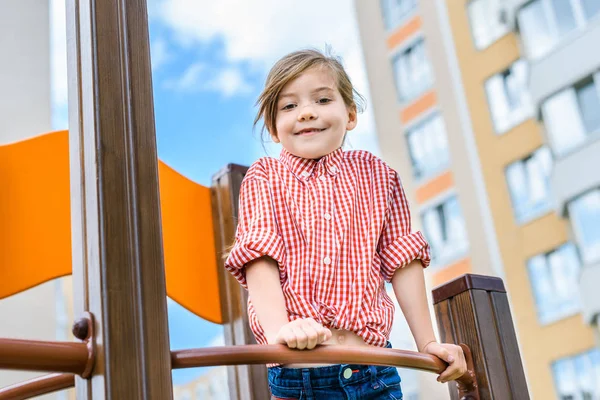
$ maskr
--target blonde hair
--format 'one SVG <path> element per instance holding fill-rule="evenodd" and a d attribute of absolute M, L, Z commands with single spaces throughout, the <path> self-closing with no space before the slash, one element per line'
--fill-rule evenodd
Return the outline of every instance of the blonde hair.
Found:
<path fill-rule="evenodd" d="M 346 106 L 359 112 L 363 110 L 365 100 L 355 89 L 340 60 L 332 55 L 327 55 L 315 49 L 306 49 L 290 53 L 277 61 L 268 74 L 265 86 L 256 103 L 258 111 L 254 121 L 255 127 L 262 117 L 264 122 L 262 132 L 266 129 L 271 135 L 277 135 L 276 128 L 277 104 L 280 93 L 284 86 L 299 76 L 308 69 L 315 67 L 321 67 L 328 68 L 333 75 L 338 89 Z"/>

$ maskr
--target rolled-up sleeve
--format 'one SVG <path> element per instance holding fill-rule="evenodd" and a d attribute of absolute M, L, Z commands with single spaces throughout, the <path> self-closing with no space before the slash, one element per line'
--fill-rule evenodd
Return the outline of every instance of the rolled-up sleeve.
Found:
<path fill-rule="evenodd" d="M 417 259 L 420 260 L 423 267 L 427 267 L 430 263 L 430 248 L 422 233 L 411 231 L 411 218 L 409 206 L 398 174 L 392 170 L 393 177 L 391 179 L 389 201 L 382 233 L 378 245 L 378 251 L 381 261 L 381 272 L 385 280 L 390 282 L 396 270 L 407 265 L 412 261 Z"/>
<path fill-rule="evenodd" d="M 255 259 L 268 255 L 278 263 L 282 280 L 284 272 L 283 268 L 285 251 L 282 238 L 279 232 L 270 185 L 266 179 L 252 177 L 244 180 L 240 190 L 238 223 L 235 238 L 235 243 L 225 262 L 225 267 L 238 281 L 246 289 L 245 265 Z"/>

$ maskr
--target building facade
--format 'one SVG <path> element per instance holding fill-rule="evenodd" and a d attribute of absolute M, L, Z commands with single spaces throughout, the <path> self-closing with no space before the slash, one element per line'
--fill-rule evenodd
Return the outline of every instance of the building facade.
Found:
<path fill-rule="evenodd" d="M 423 231 L 431 243 L 435 261 L 429 272 L 433 286 L 465 272 L 502 276 L 507 287 L 529 387 L 533 398 L 595 398 L 600 396 L 600 352 L 595 342 L 600 296 L 592 296 L 600 280 L 600 163 L 600 52 L 592 50 L 600 35 L 600 2 L 580 0 L 538 0 L 530 1 L 496 0 L 355 0 L 377 129 L 384 158 L 400 172 L 413 207 L 413 219 L 420 219 Z"/>
<path fill-rule="evenodd" d="M 0 145 L 17 142 L 51 130 L 50 61 L 49 18 L 49 4 L 47 0 L 23 0 L 2 2 L 0 17 L 0 51 L 3 57 L 0 66 Z M 0 337 L 46 340 L 55 340 L 58 329 L 56 303 L 58 293 L 55 282 L 49 282 L 0 301 Z M 0 370 L 0 388 L 41 374 Z M 56 395 L 39 397 L 49 399 L 57 399 Z"/>

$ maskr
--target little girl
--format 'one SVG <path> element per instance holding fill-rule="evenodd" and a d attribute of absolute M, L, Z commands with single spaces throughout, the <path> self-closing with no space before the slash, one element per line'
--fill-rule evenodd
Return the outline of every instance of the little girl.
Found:
<path fill-rule="evenodd" d="M 286 55 L 273 66 L 257 103 L 259 108 L 255 124 L 262 118 L 272 139 L 283 146 L 279 159 L 263 157 L 250 167 L 242 183 L 239 202 L 239 216 L 235 243 L 225 263 L 226 267 L 249 292 L 248 315 L 253 332 L 259 344 L 284 344 L 295 349 L 312 349 L 318 345 L 370 346 L 391 347 L 388 341 L 395 308 L 385 289 L 385 282 L 391 282 L 396 296 L 420 351 L 437 356 L 450 365 L 438 378 L 441 383 L 456 379 L 467 370 L 460 346 L 436 343 L 427 302 L 423 270 L 430 262 L 429 246 L 420 232 L 412 232 L 409 208 L 398 174 L 380 159 L 365 151 L 342 151 L 346 132 L 354 129 L 357 123 L 357 100 L 361 100 L 339 60 L 313 50 L 303 50 Z M 274 399 L 402 399 L 400 380 L 396 368 L 352 365 L 288 365 L 269 367 L 269 385 Z"/>

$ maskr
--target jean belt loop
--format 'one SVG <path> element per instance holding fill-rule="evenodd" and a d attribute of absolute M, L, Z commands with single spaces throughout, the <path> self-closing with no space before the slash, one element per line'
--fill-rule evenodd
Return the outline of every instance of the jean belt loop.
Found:
<path fill-rule="evenodd" d="M 378 383 L 377 380 L 377 370 L 375 366 L 374 365 L 370 365 L 369 367 L 371 384 L 374 389 Z"/>
<path fill-rule="evenodd" d="M 313 395 L 311 383 L 311 370 L 308 368 L 303 368 L 302 371 L 303 387 L 305 392 L 308 399 L 313 399 Z"/>

